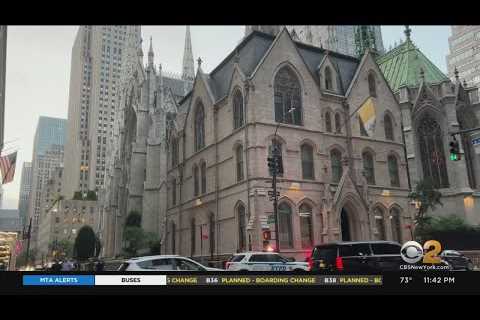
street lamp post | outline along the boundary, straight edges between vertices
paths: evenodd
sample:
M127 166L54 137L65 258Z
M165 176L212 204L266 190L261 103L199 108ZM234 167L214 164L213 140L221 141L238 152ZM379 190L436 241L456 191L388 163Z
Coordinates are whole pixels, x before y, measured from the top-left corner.
M280 253L279 228L278 205L277 182L277 176L280 163L280 158L281 156L277 141L277 134L280 124L285 121L277 123L274 135L274 142L272 147L273 169L271 170L272 174L273 203L273 212L275 220L275 252ZM290 114L296 109L293 105L286 114ZM283 121L285 119L284 114L282 117Z

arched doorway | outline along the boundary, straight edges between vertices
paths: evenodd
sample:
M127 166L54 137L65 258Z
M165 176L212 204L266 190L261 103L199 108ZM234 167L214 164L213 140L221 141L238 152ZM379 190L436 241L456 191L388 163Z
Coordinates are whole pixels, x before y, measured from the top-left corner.
M352 237L351 222L348 215L347 211L344 207L341 212L340 218L341 236L342 241L352 241Z

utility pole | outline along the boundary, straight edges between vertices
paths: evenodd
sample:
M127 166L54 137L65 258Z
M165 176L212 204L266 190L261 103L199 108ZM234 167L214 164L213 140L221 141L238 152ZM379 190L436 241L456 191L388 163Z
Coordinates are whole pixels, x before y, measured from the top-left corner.
M26 259L26 263L28 266L29 260L30 242L31 236L32 218L31 216L30 218L28 230L26 236L24 233L24 239L27 239L27 244Z

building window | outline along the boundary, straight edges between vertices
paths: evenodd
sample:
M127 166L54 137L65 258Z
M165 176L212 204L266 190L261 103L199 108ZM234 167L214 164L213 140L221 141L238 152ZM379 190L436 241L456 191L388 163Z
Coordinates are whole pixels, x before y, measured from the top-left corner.
M301 240L303 249L312 248L313 244L312 215L312 207L307 204L302 204L299 209L300 221Z
M244 178L244 173L243 154L243 148L240 144L236 149L236 164L237 182L242 181Z
M314 165L313 148L311 145L307 144L303 144L301 147L302 167L302 175L303 179L307 179L312 180L314 179Z
M325 89L328 90L333 90L333 83L332 74L331 70L329 66L328 65L325 69L324 73L325 79Z
M244 113L243 102L243 98L242 94L240 90L236 90L234 95L233 102L233 107L234 125L234 129L236 129L244 125Z
M238 235L239 239L238 243L239 247L239 251L242 252L246 250L246 217L245 208L243 204L239 204L237 208L238 226Z
M376 88L375 75L372 73L371 72L368 76L368 80L369 90L370 96L375 97L376 97Z
M171 250L172 254L175 254L176 252L176 226L174 222L171 222Z
M215 247L215 218L213 213L210 213L209 222L209 231L210 249L210 255L212 256L214 255Z
M327 111L325 114L325 119L326 131L328 132L332 132L332 127L331 116L330 112Z
M172 160L172 167L175 167L178 163L179 149L178 145L178 141L176 138L172 138L171 147L172 145L172 156L171 154Z
M176 205L176 187L177 189L176 183L176 179L174 178L171 183L172 189L172 205Z
M204 108L202 102L197 105L195 116L195 151L197 151L201 149L205 146L205 131L204 122L205 118L204 113Z
M301 117L302 113L301 90L299 80L292 70L288 67L284 67L275 75L274 86L275 121L277 122L298 125L302 125L302 119Z
M449 187L448 177L445 159L443 143L443 135L439 124L431 117L428 115L421 120L417 131L419 139L419 148L421 155L421 159L424 179L429 179L432 181L434 188L445 188Z
M194 187L194 196L198 196L199 194L199 170L197 165L194 165L193 169Z
M377 240L386 240L385 224L384 217L384 211L380 208L376 207L374 211L375 223L377 231Z
M402 236L401 219L400 212L398 208L394 207L390 209L390 216L392 228L393 241L395 241L399 243L402 243Z
M201 174L201 190L202 194L205 194L207 189L206 186L207 186L206 181L206 162L202 162L201 165L201 170L200 168Z
M363 162L363 164L364 174L368 184L374 185L375 183L374 162L372 154L369 152L363 152L362 156Z
M283 202L278 206L279 226L279 236L280 248L293 248L292 220L292 210L289 204Z
M399 172L398 166L397 159L394 155L389 155L387 160L388 164L388 168L390 177L390 183L392 187L400 187Z
M339 113L336 113L335 116L335 127L336 133L340 133L342 132L341 127L341 117Z
M191 256L194 256L196 247L196 227L195 220L194 217L191 221Z
M339 182L342 176L343 172L342 162L341 160L342 156L340 151L333 149L330 153L331 162L332 178L332 182L337 183Z
M385 114L384 118L384 122L385 138L388 140L394 141L394 136L392 119L389 114Z

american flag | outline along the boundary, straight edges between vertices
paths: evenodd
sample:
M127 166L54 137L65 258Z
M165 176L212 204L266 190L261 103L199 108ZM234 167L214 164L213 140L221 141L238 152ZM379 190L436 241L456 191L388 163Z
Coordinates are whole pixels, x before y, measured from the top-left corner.
M5 184L10 182L13 181L14 176L15 172L16 160L17 156L17 152L1 157L0 158L0 167L2 175L2 184Z

